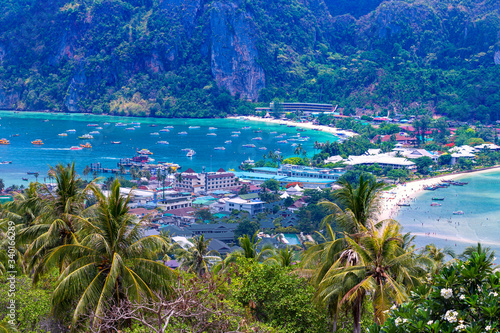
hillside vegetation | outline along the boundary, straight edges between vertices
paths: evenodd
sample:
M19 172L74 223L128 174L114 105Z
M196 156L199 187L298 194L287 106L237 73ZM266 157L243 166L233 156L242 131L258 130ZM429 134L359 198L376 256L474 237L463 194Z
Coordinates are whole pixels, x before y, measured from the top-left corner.
M347 113L354 111L387 115L387 111L409 110L413 113L432 112L463 120L473 119L485 122L500 120L500 6L497 0L408 0L404 1L346 0L232 0L0 0L0 108L25 110L45 110L176 117L212 117L235 113L252 113L256 102L264 104L274 100L309 102L325 102L337 104Z

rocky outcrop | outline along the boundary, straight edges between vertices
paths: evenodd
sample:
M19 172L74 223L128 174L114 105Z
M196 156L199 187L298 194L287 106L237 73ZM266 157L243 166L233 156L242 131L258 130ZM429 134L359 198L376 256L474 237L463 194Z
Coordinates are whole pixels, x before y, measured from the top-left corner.
M225 88L233 95L239 94L244 99L255 101L258 99L259 90L265 87L265 74L263 69L258 62L259 56L255 43L253 23L252 17L235 3L218 2L214 2L210 17L211 67L212 73L219 86Z
M81 106L80 108L79 101L85 96L85 85L88 80L82 67L79 72L73 77L71 81L67 91L67 95L65 101L65 106L69 112L77 112L81 111Z

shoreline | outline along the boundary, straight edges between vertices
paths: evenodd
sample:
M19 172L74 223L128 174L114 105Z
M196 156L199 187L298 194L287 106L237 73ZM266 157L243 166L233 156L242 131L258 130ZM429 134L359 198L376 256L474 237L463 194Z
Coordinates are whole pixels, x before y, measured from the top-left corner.
M399 208L398 204L409 201L413 199L423 192L425 187L435 185L444 180L453 180L470 174L474 175L492 172L496 171L500 171L500 165L476 170L469 170L457 173L442 175L430 178L411 181L404 184L397 185L396 188L381 193L380 200L380 211L378 217L379 220L394 219L399 212Z
M289 125L293 126L312 130L316 130L328 133L337 136L339 135L347 137L352 137L358 135L358 134L351 131L343 130L337 128L320 125L315 125L309 122L305 123L293 122L295 121L270 118L263 118L255 116L229 116L225 119L230 119L241 120L241 119L259 122L263 122L268 124L283 125Z

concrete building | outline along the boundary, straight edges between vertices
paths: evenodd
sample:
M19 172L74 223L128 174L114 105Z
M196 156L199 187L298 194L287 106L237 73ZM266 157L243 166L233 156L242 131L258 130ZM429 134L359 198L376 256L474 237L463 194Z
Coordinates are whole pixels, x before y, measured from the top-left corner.
M250 200L246 200L238 197L227 200L225 203L225 211L239 210L248 212L250 215L254 215L264 211L264 202L256 199Z
M197 173L190 168L181 174L181 182L175 181L175 188L181 191L185 191L197 193L202 192L210 192L220 190L226 190L234 188L236 186L234 173L228 172L221 168L216 172L207 172Z
M158 200L158 204L162 209L167 211L170 210L182 208L191 207L192 205L192 197L190 192L181 192L170 190L166 191L158 191L157 194ZM163 199L163 194L165 196Z
M368 166L377 164L382 168L388 167L392 169L401 169L416 170L416 164L405 158L392 156L389 152L385 154L373 155L349 156L345 163L347 165L353 166L360 165L366 165Z

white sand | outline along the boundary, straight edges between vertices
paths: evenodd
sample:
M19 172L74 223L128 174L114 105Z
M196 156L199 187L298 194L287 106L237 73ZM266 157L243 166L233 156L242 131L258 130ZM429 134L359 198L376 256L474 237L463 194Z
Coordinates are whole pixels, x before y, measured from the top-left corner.
M331 134L338 135L340 132L346 136L351 137L359 134L351 131L342 130L337 128L320 125L315 125L310 122L302 123L296 122L289 120L280 120L269 118L265 118L254 116L244 116L240 117L226 117L229 119L242 119L280 125L281 124L290 125L298 127L326 132Z
M379 219L380 220L395 218L398 212L399 208L398 204L409 202L427 187L437 184L444 180L451 180L462 176L483 173L487 173L500 170L500 166L498 166L493 168L483 169L471 172L464 172L446 175L409 182L403 185L399 185L395 188L385 192L382 192L380 205L381 209Z

